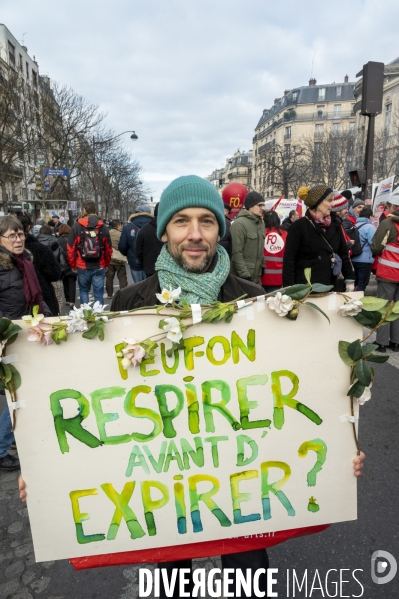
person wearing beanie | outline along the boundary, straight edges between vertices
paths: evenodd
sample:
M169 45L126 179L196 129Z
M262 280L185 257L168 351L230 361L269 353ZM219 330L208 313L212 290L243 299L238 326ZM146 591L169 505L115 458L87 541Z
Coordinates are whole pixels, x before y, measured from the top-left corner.
M162 249L164 243L157 238L157 219L159 206L159 202L155 207L154 212L154 218L152 219L139 230L137 237L135 249L135 254L137 259L143 266L146 277L152 276L155 272L155 264Z
M230 274L230 263L226 250L217 243L225 233L225 219L222 199L211 183L194 175L176 178L162 193L158 207L157 222L157 235L159 240L165 243L155 264L155 274L142 281L117 292L111 304L111 311L129 310L135 308L160 304L157 296L164 289L182 289L178 302L185 300L188 304L209 304L216 301L226 302L234 300L243 295L253 296L264 295L262 287L236 277ZM268 568L268 557L265 549L222 556L223 567L242 571L243 576L249 568L253 577L258 568ZM191 559L182 561L162 563L162 567L167 569L169 578L173 568L187 568L191 570ZM261 585L266 593L266 580ZM161 587L161 597L167 596Z
M143 264L136 256L135 250L138 234L141 228L153 220L150 206L146 205L139 205L135 210L135 212L129 217L129 221L125 226L122 231L118 246L119 252L124 256L126 256L130 269L132 278L134 283L144 280L146 276Z
M231 273L234 275L255 283L260 283L263 267L263 263L265 232L263 220L265 205L265 201L263 196L257 192L253 191L245 195L244 203L244 207L239 213L234 223L231 228L232 244L232 250Z
M347 214L343 223L345 230L347 230L356 225L357 220L360 212L365 206L365 202L360 199L355 199Z
M355 241L348 236L344 229L343 224L343 220L348 212L349 208L349 201L347 197L337 192L334 196L334 199L331 206L331 218L336 220L339 224L343 233L346 243L347 250L350 252L355 242Z
M339 274L340 265L347 291L354 291L354 272L349 256L343 232L340 223L331 214L334 198L334 191L326 185L318 185L312 188L303 187L298 190L298 195L308 208L304 216L291 225L287 239L283 265L283 287L299 283L306 284L305 269L311 268L311 282L329 285L335 285ZM338 207L342 200L337 200Z
M343 196L348 200L348 208L351 208L354 200L353 197L352 191L348 189L342 191L341 194Z

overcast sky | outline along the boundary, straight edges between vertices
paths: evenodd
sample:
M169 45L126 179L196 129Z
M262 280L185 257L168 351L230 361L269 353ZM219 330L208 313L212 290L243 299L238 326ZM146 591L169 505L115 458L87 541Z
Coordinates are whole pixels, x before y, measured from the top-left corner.
M118 132L134 128L139 139L132 143L126 135L126 147L132 150L144 169L143 178L152 187L154 199L158 199L163 188L176 176L187 174L208 175L238 149L251 149L254 130L264 108L269 108L286 89L308 84L312 69L318 83L342 82L346 73L353 82L356 74L368 60L388 62L399 56L398 30L399 0L343 0L327 1L222 0L70 0L64 3L47 0L0 0L0 20L20 42L23 38L30 55L35 56L41 73L69 86L108 113L106 125Z

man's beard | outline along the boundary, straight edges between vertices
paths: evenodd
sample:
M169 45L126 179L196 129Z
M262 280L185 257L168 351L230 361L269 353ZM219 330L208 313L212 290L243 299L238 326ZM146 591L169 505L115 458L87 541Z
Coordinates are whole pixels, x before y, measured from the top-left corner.
M174 259L179 266L184 270L188 272L199 274L205 272L209 267L213 259L216 252L216 246L207 248L201 245L190 245L190 246L182 248L175 253L177 254L171 253L171 254ZM194 263L188 261L184 258L183 251L190 249L198 249L205 250L206 254L200 262ZM170 247L169 250L170 253Z

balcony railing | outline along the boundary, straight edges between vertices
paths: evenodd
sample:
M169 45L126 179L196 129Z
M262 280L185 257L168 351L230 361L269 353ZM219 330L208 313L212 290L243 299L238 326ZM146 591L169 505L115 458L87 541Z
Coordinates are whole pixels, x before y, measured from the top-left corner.
M339 114L334 112L330 113L324 113L320 114L318 111L310 113L295 114L288 119L284 118L281 118L271 125L266 129L259 134L256 134L253 139L253 144L256 141L261 139L270 134L275 128L279 126L283 123L289 124L291 122L304 122L315 121L338 120L350 118L355 118L355 113L351 110L349 111L341 111Z
M314 134L314 138L319 140L322 139L323 139L324 135L324 131L315 131Z
M266 151L270 148L276 144L275 139L274 139L269 142L265 144L258 149L258 154L260 154L265 151Z

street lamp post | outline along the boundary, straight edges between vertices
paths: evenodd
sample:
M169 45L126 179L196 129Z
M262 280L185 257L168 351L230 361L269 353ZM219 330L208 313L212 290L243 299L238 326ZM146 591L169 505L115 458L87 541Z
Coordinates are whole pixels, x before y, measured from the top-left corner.
M129 137L134 141L138 139L138 137L135 131L126 131L119 134L112 138L106 140L100 141L96 141L93 134L92 142L93 172L93 180L94 192L96 208L96 212L98 213L98 192L97 181L96 164L96 160L95 149L97 145L99 146L104 145L113 141L119 137L127 133L133 134Z

